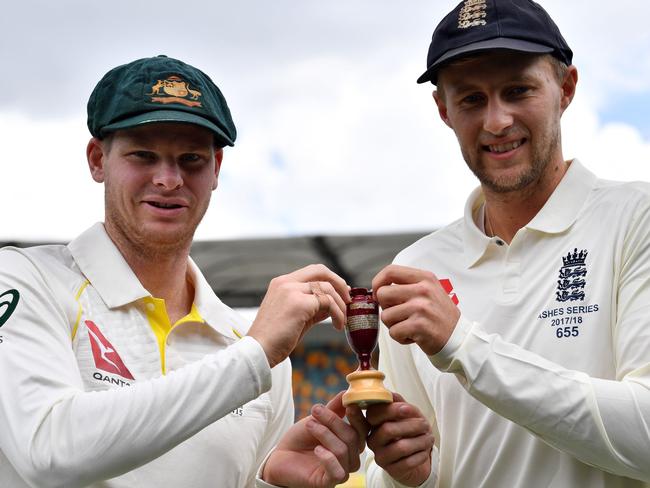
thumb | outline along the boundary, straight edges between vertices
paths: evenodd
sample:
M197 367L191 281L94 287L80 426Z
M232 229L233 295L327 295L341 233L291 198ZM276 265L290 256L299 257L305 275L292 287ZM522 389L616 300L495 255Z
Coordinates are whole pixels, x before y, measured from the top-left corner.
M341 418L345 417L346 409L342 403L342 397L345 391L341 391L328 402L326 406L327 408L335 413Z

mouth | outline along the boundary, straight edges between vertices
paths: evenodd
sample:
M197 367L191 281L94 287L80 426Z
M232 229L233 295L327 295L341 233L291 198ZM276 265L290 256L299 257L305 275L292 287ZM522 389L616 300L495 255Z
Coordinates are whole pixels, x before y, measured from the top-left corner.
M520 140L508 142L509 143L484 145L483 148L484 151L496 154L501 154L509 152L514 150L523 145L526 141L526 139L520 139Z
M182 208L183 206L179 204L150 201L146 201L147 204L161 209L175 209Z

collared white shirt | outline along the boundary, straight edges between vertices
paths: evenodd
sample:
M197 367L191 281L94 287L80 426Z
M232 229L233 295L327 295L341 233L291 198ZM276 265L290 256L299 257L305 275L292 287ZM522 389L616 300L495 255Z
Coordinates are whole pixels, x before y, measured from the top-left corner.
M395 263L432 271L440 279L449 279L462 316L448 343L439 353L428 358L416 345L402 346L391 339L383 327L380 333L380 369L386 373L388 386L419 407L435 427L434 470L425 486L452 487L590 487L644 487L650 480L650 185L646 183L621 183L599 180L575 159L550 199L530 223L518 231L509 245L497 237L488 237L475 225L475 216L484 199L479 188L469 196L464 218L418 241L397 256ZM371 464L368 474L369 486L396 486L379 467Z
M97 224L66 246L43 246L26 249L6 248L0 251L0 294L10 289L12 311L0 328L0 486L14 488L29 486L166 487L253 486L259 464L294 420L289 360L270 370L262 346L246 335L248 322L218 299L191 259L188 267L195 291L193 312L170 327L162 300L155 299L144 289L101 225Z

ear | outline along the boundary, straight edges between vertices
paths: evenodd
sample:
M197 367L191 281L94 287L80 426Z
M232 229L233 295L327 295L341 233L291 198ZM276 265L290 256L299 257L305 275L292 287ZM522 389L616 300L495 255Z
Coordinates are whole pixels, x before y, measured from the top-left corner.
M571 103L576 92L576 87L578 79L578 75L577 68L572 65L568 67L563 80L561 84L561 108L562 114Z
M440 94L438 90L434 90L432 95L437 106L439 115L441 119L447 126L451 128L451 126L448 115L447 107L444 100L442 95Z
M217 188L218 184L218 178L223 158L223 148L221 148L216 151L215 152L215 169L214 180L212 188L214 190Z
M103 183L105 176L104 165L105 153L105 149L101 140L93 137L90 140L87 146L86 152L89 169L93 180L99 183Z

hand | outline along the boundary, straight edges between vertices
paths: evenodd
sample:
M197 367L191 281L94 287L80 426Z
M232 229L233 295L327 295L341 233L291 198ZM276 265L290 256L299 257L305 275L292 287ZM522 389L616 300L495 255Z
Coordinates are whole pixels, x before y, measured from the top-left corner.
M350 300L349 289L344 280L323 265L310 265L289 274L274 278L270 283L266 294L261 304L256 317L247 335L256 339L262 346L272 368L287 357L310 327L330 316L336 329L342 329L345 323L346 305Z
M368 446L375 454L375 462L387 472L393 479L407 486L418 486L428 479L432 468L431 463L431 450L434 444L434 439L431 427L418 408L413 405L406 403L401 395L393 393L393 403L371 405L367 410L366 418L372 429L371 433L367 440Z
M415 342L428 355L436 354L443 348L452 334L460 317L460 312L432 272L396 265L389 265L380 271L373 280L372 285L377 300L382 308L381 320L389 329L390 337L402 344L409 344Z
M359 457L365 446L365 439L368 432L367 428L359 430L343 421L345 409L342 405L342 391L325 406L319 405L312 406L312 415L293 425L284 436L265 464L262 477L267 482L279 486L318 488L332 487L347 480L350 472L358 470L360 466Z

